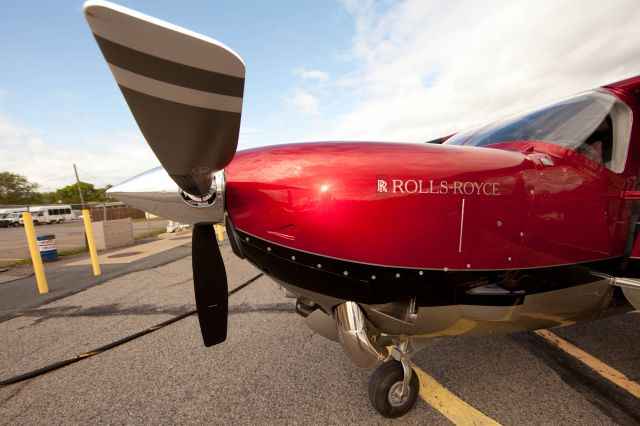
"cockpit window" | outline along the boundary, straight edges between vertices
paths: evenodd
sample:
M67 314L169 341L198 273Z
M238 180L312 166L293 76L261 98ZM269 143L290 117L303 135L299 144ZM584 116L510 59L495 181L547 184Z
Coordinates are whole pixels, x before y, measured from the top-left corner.
M524 113L508 117L486 126L461 132L448 139L445 144L454 145L487 146L503 142L518 141L542 141L559 145L580 153L603 165L616 173L620 173L624 170L629 142L632 118L631 110L617 98L609 94L601 92L587 92L559 102Z

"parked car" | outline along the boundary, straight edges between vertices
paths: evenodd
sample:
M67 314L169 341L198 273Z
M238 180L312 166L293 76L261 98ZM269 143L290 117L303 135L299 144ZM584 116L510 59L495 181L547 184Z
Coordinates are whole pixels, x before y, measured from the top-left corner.
M7 214L3 214L0 218L0 227L14 227L22 225L22 221L21 214L19 213L9 213Z

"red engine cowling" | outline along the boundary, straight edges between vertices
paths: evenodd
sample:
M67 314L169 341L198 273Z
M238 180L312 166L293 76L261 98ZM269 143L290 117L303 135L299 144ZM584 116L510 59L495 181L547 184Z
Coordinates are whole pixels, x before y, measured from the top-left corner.
M227 209L236 228L259 238L294 249L339 259L377 265L446 270L486 270L526 268L585 262L619 256L624 242L624 226L617 230L611 227L610 203L606 180L587 159L569 150L545 143L515 142L500 149L424 144L334 142L295 144L261 148L239 152L227 170ZM540 163L540 151L550 155L552 165Z
M519 152L478 148L425 144L370 143L305 143L262 148L239 152L227 170L226 200L228 212L237 229L269 241L295 249L335 258L371 264L405 267L442 269L486 269L509 268L519 264L519 253L536 179L536 164Z

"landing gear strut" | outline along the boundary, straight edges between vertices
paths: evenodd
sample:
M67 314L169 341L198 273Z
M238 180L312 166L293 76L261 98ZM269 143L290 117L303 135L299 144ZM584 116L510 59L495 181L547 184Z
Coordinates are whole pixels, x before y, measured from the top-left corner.
M389 418L398 417L408 412L416 402L419 391L419 380L416 373L412 369L410 360L414 349L413 343L407 338L403 336L382 336L373 325L367 319L363 311L357 303L350 301L338 305L335 309L338 339L346 353L360 367L369 369L379 365L371 377L368 390L369 398L374 408L382 415ZM391 352L387 349L391 345Z
M404 415L412 408L416 401L419 393L419 380L416 373L412 370L410 359L412 354L408 349L410 343L406 340L393 348L391 355L394 359L384 363L376 369L371 377L368 389L369 399L374 408L385 417L392 418Z

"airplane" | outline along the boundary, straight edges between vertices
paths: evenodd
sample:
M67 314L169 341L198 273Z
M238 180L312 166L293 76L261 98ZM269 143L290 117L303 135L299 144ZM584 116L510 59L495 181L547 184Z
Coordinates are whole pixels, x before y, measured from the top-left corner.
M358 367L374 369L367 392L372 406L384 417L400 417L412 408L419 393L419 380L411 365L411 356L441 338L512 333L573 324L607 314L640 308L640 243L637 238L640 207L640 126L632 117L640 112L640 76L578 94L560 101L427 143L322 142L269 146L236 152L244 91L245 65L239 56L220 42L111 3L92 0L83 5L88 24L145 139L162 165L110 189L109 194L131 205L193 226L192 262L197 313L205 347L222 343L227 337L227 277L212 224L224 224L234 253L257 267L296 299L296 310L312 330L339 343Z

